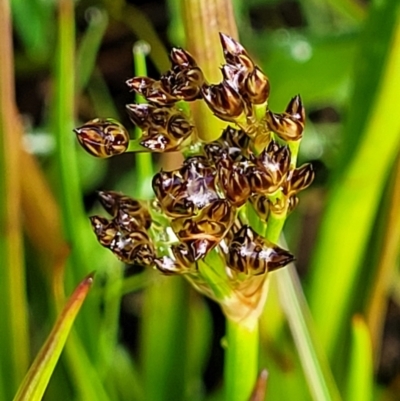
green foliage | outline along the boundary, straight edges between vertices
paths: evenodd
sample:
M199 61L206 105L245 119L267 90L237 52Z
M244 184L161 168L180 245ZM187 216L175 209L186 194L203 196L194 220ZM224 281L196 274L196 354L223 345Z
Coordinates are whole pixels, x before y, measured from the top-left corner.
M207 302L178 277L163 277L151 270L138 272L124 266L96 243L87 216L97 212L92 203L94 189L120 189L136 197L149 198L149 178L161 167L176 162L175 158L122 155L122 168L114 161L93 160L78 148L72 129L83 121L97 116L119 118L124 110L117 97L111 96L125 80L134 75L146 75L146 62L155 78L169 67L165 37L156 32L150 9L135 8L123 0L102 2L94 1L10 1L0 2L0 186L2 197L0 204L0 302L3 311L0 321L0 400L40 400L48 382L45 400L157 401L176 400L223 400L221 372L213 373L212 343L240 349L243 353L227 353L226 380L233 383L240 372L237 360L260 358L249 377L266 366L269 374L266 400L386 400L398 398L392 386L380 387L374 375L385 340L382 336L388 302L398 289L399 219L398 207L400 130L398 95L400 84L400 4L395 1L371 1L368 7L356 0L232 1L239 19L240 39L268 76L271 83L270 108L281 113L289 99L300 92L309 117L299 158L301 162L312 159L317 167L315 184L302 195L299 210L290 216L283 231L303 270L301 283L294 265L271 274L267 304L259 322L259 333L242 333L229 325L231 344L214 337L221 317L212 316ZM94 269L97 277L75 321L70 337L66 338L79 308L76 303L50 330L73 288ZM181 0L168 0L168 35L175 46L185 44ZM18 148L25 132L37 144L42 134L56 145L36 155ZM282 221L257 230L277 241ZM129 51L136 40L144 40L151 45L150 55ZM47 90L31 96L35 105L26 106L24 95L31 91L30 82ZM204 371L216 377L213 386L204 386ZM17 109L33 117L23 127ZM14 58L11 49L11 23L15 34ZM243 383L238 379L238 387L253 388L255 383ZM19 89L15 109L14 76ZM65 342L65 350L55 366ZM311 238L318 229L318 239Z

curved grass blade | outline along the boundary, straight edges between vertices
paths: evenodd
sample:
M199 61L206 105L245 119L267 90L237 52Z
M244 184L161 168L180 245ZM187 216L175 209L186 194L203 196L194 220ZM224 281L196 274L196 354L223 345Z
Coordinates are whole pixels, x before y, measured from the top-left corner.
M84 301L93 282L93 273L91 273L77 287L64 308L45 343L35 359L16 395L13 401L36 401L41 400L64 346L75 319Z
M361 400L368 401L372 400L373 388L373 368L372 347L370 334L366 323L364 319L361 315L355 315L352 320L352 342L350 363L347 382L347 387L346 400Z
M379 86L369 116L366 118L365 104L353 105L354 109L363 109L362 119L368 120L363 128L362 137L344 173L339 177L331 191L329 204L327 205L311 270L311 278L309 295L310 307L321 336L321 340L327 351L329 357L333 357L336 344L343 340L344 326L349 321L354 300L354 289L358 278L362 277L362 261L368 251L367 246L373 226L374 217L377 212L383 188L397 153L400 140L400 121L398 117L398 87L400 87L400 54L398 50L400 43L399 4L395 2L384 5L389 9L383 11L393 13L398 17L394 22L393 34L385 39L392 43L381 76L370 76L369 81L380 80Z

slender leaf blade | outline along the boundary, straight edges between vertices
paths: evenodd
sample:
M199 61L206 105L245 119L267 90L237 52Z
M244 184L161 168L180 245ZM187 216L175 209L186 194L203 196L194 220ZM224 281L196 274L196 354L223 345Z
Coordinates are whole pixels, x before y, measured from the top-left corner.
M13 401L36 401L41 400L64 346L76 317L86 297L93 282L93 273L85 278L77 287L64 308L56 322L48 338L35 359Z

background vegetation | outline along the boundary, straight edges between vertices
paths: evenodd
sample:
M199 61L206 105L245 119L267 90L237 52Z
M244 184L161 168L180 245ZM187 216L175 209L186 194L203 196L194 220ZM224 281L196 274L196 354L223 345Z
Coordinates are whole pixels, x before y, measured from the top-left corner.
M125 122L124 105L134 99L123 83L134 74L132 47L137 40L149 42L148 73L156 78L169 67L168 48L186 45L180 1L140 1L1 0L0 17L0 228L0 306L0 400L11 400L33 359L47 337L67 298L78 284L95 269L95 282L78 316L45 395L46 400L152 401L175 400L222 400L222 382L224 318L216 305L197 294L180 277L163 277L156 272L123 266L95 241L87 216L97 211L95 190L121 190L127 194L148 196L139 163L129 154L105 161L94 159L79 149L71 128L96 116L113 117ZM311 337L299 336L291 316L291 299L280 299L273 286L260 324L260 368L266 367L269 374L267 400L400 400L400 305L399 251L400 237L400 123L398 101L400 82L400 6L397 1L311 0L233 0L242 44L248 49L271 80L270 109L281 112L291 97L300 92L309 115L300 155L301 161L312 161L316 169L316 183L302 195L298 210L286 221L285 236L294 255L302 285L296 289L297 300L306 300L298 313ZM321 363L324 379L303 361L305 348ZM174 157L154 158L154 169L174 165ZM324 396L315 393L315 382L330 387ZM74 301L86 293L90 277L82 285Z

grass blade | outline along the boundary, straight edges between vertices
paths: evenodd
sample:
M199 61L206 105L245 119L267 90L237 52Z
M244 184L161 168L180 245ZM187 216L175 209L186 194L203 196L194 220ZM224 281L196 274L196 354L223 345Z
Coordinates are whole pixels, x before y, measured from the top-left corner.
M349 372L348 374L346 400L360 400L367 401L372 400L373 388L373 374L372 349L371 340L368 328L362 316L357 315L352 318L352 343Z
M400 43L399 2L385 3L385 12L391 12L397 16L389 54L381 77L376 77L380 82L378 91L360 142L344 173L337 180L332 190L320 231L319 239L313 260L311 281L309 291L310 306L324 345L329 357L333 356L334 348L343 332L343 326L350 316L353 299L353 289L362 269L361 264L385 182L397 152L400 139L400 121L398 117L398 87L400 87L400 54L398 50ZM357 109L365 107L362 103L353 105ZM382 141L381 131L385 136ZM369 81L374 80L370 75Z
M75 319L84 301L93 282L93 274L90 274L81 282L72 295L64 309L57 320L55 325L46 341L28 372L17 394L13 401L37 401L41 400L66 341Z
M12 38L12 31L9 4L7 0L0 0L0 52L1 56L0 65L0 190L2 195L0 202L0 259L1 263L0 300L2 307L2 316L0 320L0 354L6 399L10 399L16 390L28 367L29 352L27 303L25 289L25 277L20 208L20 184L21 129L17 118L15 101L13 63Z

